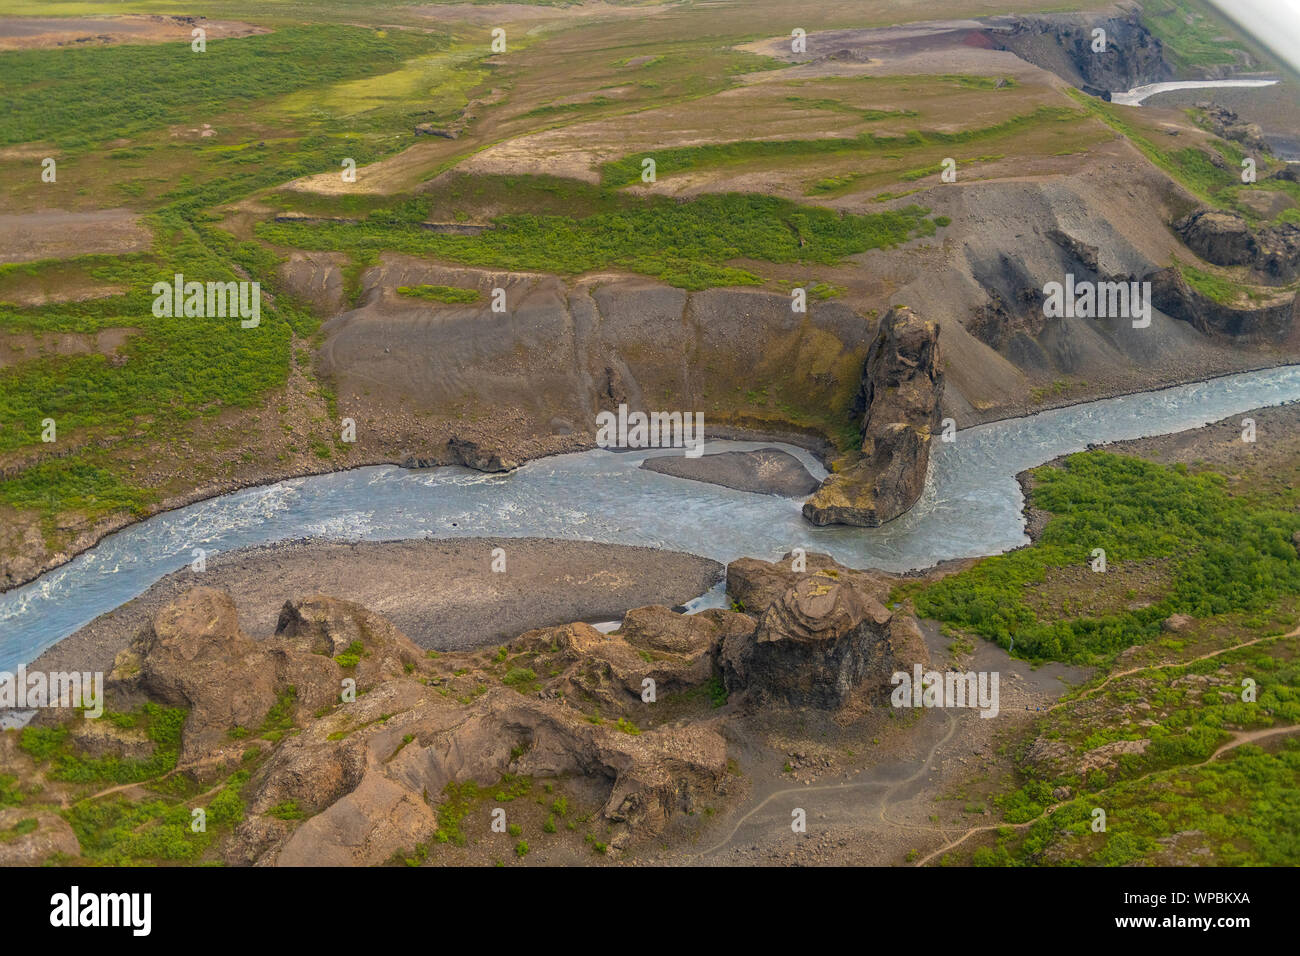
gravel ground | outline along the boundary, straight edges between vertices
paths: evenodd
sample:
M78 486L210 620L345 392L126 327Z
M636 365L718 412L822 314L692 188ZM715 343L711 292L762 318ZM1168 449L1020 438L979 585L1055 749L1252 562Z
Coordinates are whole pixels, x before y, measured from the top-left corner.
M456 650L498 644L529 629L580 620L595 621L618 619L627 609L650 604L679 605L707 591L723 575L724 566L702 557L648 548L540 538L470 538L357 543L297 541L217 555L199 575L185 568L162 579L137 598L102 616L46 651L28 668L44 670L110 670L114 658L160 609L188 588L200 585L224 589L234 596L243 630L255 639L272 635L284 601L318 592L357 602L387 617L419 645L440 650ZM504 548L506 571L493 573L493 548Z

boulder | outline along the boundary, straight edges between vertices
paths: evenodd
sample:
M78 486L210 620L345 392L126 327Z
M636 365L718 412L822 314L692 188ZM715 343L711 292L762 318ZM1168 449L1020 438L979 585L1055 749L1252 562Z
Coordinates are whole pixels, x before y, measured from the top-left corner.
M893 672L911 669L915 663L929 665L928 653L918 627L911 618L891 613L873 594L858 587L853 579L832 577L824 571L798 574L791 585L762 612L755 635L730 635L723 642L718 661L728 690L758 692L762 697L797 707L840 708L861 692L874 702L888 697Z
M453 436L448 442L447 453L451 462L479 471L492 473L507 472L519 467L517 462L504 458L497 452L482 448L477 442Z

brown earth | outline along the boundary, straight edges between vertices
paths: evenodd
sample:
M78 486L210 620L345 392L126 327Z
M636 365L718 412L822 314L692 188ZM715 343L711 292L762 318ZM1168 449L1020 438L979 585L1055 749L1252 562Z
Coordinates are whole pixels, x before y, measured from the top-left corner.
M151 233L139 222L138 216L128 209L118 208L87 212L68 212L52 210L30 213L0 214L0 262L24 262L44 259L67 258L89 254L118 254L148 250L152 241Z
M269 28L236 21L210 20L201 16L126 16L83 18L0 17L0 50L25 49L71 46L91 46L126 43L190 42L193 28L205 28L208 40L252 35L271 32Z

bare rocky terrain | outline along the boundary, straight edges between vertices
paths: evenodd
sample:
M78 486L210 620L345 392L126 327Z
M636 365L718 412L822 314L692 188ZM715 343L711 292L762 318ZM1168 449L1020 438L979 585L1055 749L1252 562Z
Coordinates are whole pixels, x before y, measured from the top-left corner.
M387 617L417 644L427 650L464 651L494 645L527 629L581 620L596 622L618 620L627 609L647 604L680 605L701 595L722 577L722 566L705 558L653 549L590 542L524 538L474 538L377 542L296 541L211 556L201 573L185 568L162 579L134 600L100 617L42 654L34 665L49 670L110 668L112 660L159 611L189 589L200 586L223 590L233 597L242 630L253 635L273 632L287 594L322 593L347 598ZM498 556L505 571L491 571Z

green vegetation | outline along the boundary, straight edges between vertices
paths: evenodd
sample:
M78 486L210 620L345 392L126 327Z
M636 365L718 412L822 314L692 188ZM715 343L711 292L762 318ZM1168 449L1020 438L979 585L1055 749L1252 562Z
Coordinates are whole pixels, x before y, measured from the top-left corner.
M398 293L405 296L427 299L450 304L471 303L477 301L480 297L480 292L475 289L462 288L439 285L421 285L412 287L401 286L396 289Z
M24 728L19 739L19 747L39 763L49 762L47 774L51 779L76 783L113 784L134 783L156 778L174 769L180 752L182 727L187 714L186 709L166 708L147 701L140 712L110 715L107 711L101 719L115 720L121 726L140 727L154 746L154 753L146 759L131 759L111 755L95 758L78 753L72 744L70 726Z
M245 810L240 794L250 777L249 771L243 770L232 775L206 806L204 827L195 833L193 809L187 803L156 799L134 804L119 797L111 800L81 801L62 812L73 828L87 860L99 865L120 866L147 863L197 863L210 848L244 818Z
M209 41L205 53L193 53L188 44L115 45L49 50L21 50L4 53L5 69L0 76L0 146L46 140L70 150L164 126L193 123L195 117L243 107L255 101L301 89L395 70L406 58L444 46L445 38L409 31L381 31L349 26L320 25L287 27L270 34Z
M271 807L265 811L266 815L282 820L287 821L298 820L304 818L305 814L295 800L289 800Z
M1154 36L1161 41L1165 57L1181 75L1187 68L1237 64L1242 50L1239 42L1225 35L1213 18L1206 15L1202 6L1183 0L1153 0L1143 6L1143 21Z
M871 249L890 247L936 230L921 206L867 215L839 214L826 208L801 206L778 198L745 194L708 195L686 202L658 199L630 202L618 212L600 212L577 220L566 216L510 215L496 219L492 228L477 236L436 235L415 225L427 215L427 200L413 200L397 209L377 211L360 223L262 223L256 229L260 238L283 246L342 251L366 257L387 250L497 268L573 274L616 267L659 278L681 288L700 289L718 285L758 284L761 280L746 270L724 265L741 257L777 263L800 262L834 265L847 256Z
M355 668L365 654L365 649L364 644L358 640L350 643L348 647L334 658L335 662L342 668L347 669Z
M529 668L516 667L509 669L501 681L508 686L517 686L531 683L537 680L536 672Z
M9 841L34 832L39 826L39 821L35 818L24 818L19 820L12 826L6 829L0 831L0 842Z
M1183 278L1193 290L1219 304L1233 305L1239 297L1240 291L1236 283L1211 273L1200 270L1188 264L1176 263Z
M1061 710L1044 719L1039 735L1065 745L1071 755L1058 774L1022 763L1023 786L995 798L1008 823L1033 823L1029 828L1003 831L996 845L976 851L973 862L990 865L1040 862L1049 850L1055 858L1105 866L1158 861L1173 843L1179 862L1211 862L1217 865L1294 865L1300 858L1300 844L1283 821L1300 808L1300 741L1280 734L1268 751L1246 743L1212 762L1212 755L1240 729L1294 726L1300 719L1300 668L1293 639L1231 650L1214 659L1141 671L1107 685L1084 709ZM1111 741L1144 739L1141 751L1119 754L1112 764L1095 767L1085 774L1076 768L1083 754ZM1068 786L1074 796L1047 819L1045 809L1054 803L1053 790ZM1258 701L1242 701L1240 691L1246 675L1260 682ZM1092 807L1107 809L1106 836L1091 832ZM1134 723L1132 703L1143 703L1144 724Z
M894 151L911 151L928 147L959 145L1006 136L1046 123L1062 123L1079 120L1079 111L1064 107L1042 106L1035 110L986 127L950 132L916 130L893 136L868 133L857 136L803 140L754 140L673 148L628 156L602 166L602 182L609 187L632 185L641 181L643 159L654 158L657 177L688 171L767 159L805 160L820 155L851 154L879 154Z
M628 735L640 735L642 732L634 722L624 717L619 717L615 725L617 730Z
M272 705L265 718L260 732L262 737L273 742L278 741L294 727L294 716L297 704L297 690L295 686L290 686L278 695L276 703Z
M1015 654L1030 660L1105 661L1127 647L1157 639L1161 620L1176 612L1201 617L1237 611L1258 611L1284 595L1300 593L1300 562L1290 536L1300 530L1300 514L1228 495L1222 477L1213 473L1189 474L1184 470L1102 452L1071 455L1063 468L1044 467L1034 471L1033 505L1052 514L1048 524L1032 547L983 560L969 570L929 585L914 596L917 610L923 615L978 634L1007 648L1015 638ZM1053 613L1043 620L1026 599L1052 568L1086 567L1094 548L1104 548L1111 574L1122 562L1153 558L1169 559L1171 578L1168 593L1144 608L1112 611L1098 616Z

